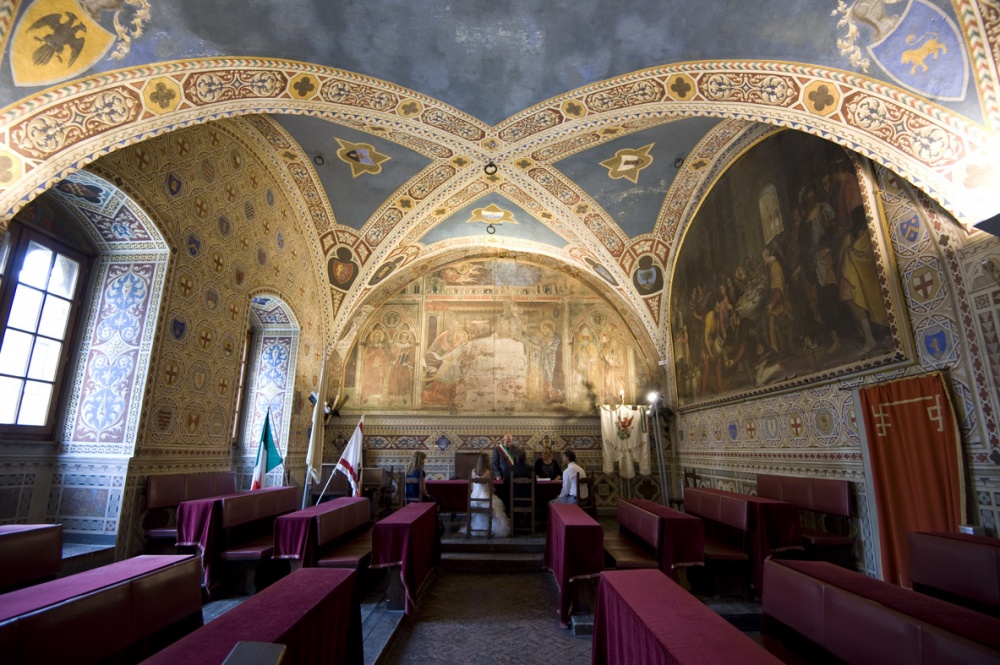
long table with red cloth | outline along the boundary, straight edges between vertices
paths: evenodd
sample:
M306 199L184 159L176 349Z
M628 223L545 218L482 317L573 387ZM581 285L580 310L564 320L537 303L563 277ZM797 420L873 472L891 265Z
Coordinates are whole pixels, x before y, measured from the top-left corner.
M603 529L601 525L576 504L549 503L549 519L542 567L552 570L559 588L558 611L561 625L566 628L569 624L572 596L569 586L575 581L598 576L604 568Z
M318 524L320 519L330 520L343 522L343 516L354 511L363 510L366 516L370 513L370 501L363 497L341 497L330 501L277 517L274 524L274 559L284 559L296 561L307 567L314 567L320 546ZM351 529L346 528L354 521L350 520L338 529L336 524L330 524L331 528L341 534Z
M657 569L610 571L601 574L595 604L592 645L592 665L725 665L781 665L780 661Z
M239 641L285 644L287 650L282 665L360 665L364 663L360 607L358 597L356 571L339 569L302 568L288 575L201 628L144 661L144 665L220 665Z
M700 492L725 496L745 501L749 504L749 516L748 537L751 548L750 553L754 587L759 596L763 585L763 563L772 552L803 549L802 545L798 507L788 502L708 488L689 488L685 490L685 504L690 494Z
M425 484L427 493L438 502L440 513L463 513L467 511L468 505L468 491L469 480L427 480ZM561 479L556 481L535 481L536 506L543 506L560 494L562 485ZM494 480L494 491L499 492L503 482Z
M24 586L38 581L57 577L61 569L62 555L63 528L61 524L11 524L0 526L0 592Z
M704 565L704 533L703 524L695 517L645 499L623 499L660 517L663 530L660 569L676 580L677 567Z
M415 596L440 558L440 535L438 531L437 504L432 502L416 502L408 504L375 524L372 533L372 558L370 567L374 569L399 567L399 578L405 593L405 610L408 617L416 610Z
M201 626L201 595L198 583L198 563L191 555L142 555L0 595L0 662L96 662L120 653L137 642L180 621ZM52 632L53 627L58 627L58 634Z
M215 585L214 568L219 554L222 537L221 517L223 500L229 497L242 496L248 492L235 493L181 502L176 510L177 531L177 546L197 547L204 573L203 585L210 591ZM284 487L271 487L255 490L258 494L288 489Z

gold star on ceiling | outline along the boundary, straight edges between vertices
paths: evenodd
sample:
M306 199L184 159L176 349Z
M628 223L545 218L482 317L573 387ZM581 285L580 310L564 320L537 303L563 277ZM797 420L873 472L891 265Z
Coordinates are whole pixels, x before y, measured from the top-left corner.
M350 165L353 178L365 173L376 174L382 171L381 163L390 160L389 156L378 153L371 144L359 143L352 143L335 137L337 142L341 146L337 153L338 158Z
M652 143L637 149L626 148L617 151L614 157L600 162L601 165L608 169L608 174L611 179L618 179L625 178L636 184L641 170L653 163L653 157L647 153L656 144Z

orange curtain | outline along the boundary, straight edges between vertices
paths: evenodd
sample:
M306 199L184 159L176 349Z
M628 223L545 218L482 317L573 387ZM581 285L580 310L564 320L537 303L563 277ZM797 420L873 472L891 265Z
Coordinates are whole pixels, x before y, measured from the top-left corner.
M957 423L943 376L938 373L871 386L859 391L868 441L881 539L883 575L885 580L906 587L910 587L907 533L915 531L956 532L962 520L963 494L960 469L960 443Z

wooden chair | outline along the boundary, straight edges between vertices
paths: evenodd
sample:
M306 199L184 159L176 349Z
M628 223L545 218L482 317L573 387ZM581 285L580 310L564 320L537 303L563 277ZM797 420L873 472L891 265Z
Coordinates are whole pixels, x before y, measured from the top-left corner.
M511 532L513 536L519 531L530 529L530 535L534 535L536 531L535 512L535 482L533 477L529 478L520 477L518 478L511 478L509 503L512 528ZM521 515L525 516L520 525L518 519ZM528 490L519 492L519 488L523 488L527 486Z
M578 505L588 514L596 519L598 516L596 505L596 498L594 490L594 479L588 476L579 480L580 485L587 487L586 498L582 496L578 497ZM581 495L583 494L581 489Z
M474 532L480 533L485 532L486 538L492 538L492 510L493 488L492 480L485 478L473 478L469 480L468 493L468 510L465 537L469 538ZM486 529L472 529L473 515L486 515ZM473 498L473 491L476 486L482 486L486 488L486 496L482 498Z
M465 480L470 478L472 472L475 468L481 453L479 452L456 452L454 457L455 469L455 473L453 479Z
M403 505L415 502L419 502L422 500L421 485L421 478L416 478L404 477ZM415 486L415 490L410 490L410 486Z

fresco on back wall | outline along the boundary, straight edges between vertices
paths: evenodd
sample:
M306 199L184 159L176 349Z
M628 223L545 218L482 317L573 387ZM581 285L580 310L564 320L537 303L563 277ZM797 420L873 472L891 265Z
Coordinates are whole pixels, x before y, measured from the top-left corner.
M554 412L591 412L595 403L619 402L624 389L627 401L635 401L649 383L627 324L596 293L571 276L519 260L464 261L443 267L408 285L369 319L345 368L345 409L364 411L420 410L471 413L545 414Z
M742 155L719 179L701 205L680 248L671 285L671 326L679 400L684 405L708 402L830 378L904 359L903 344L896 332L899 318L887 296L897 290L886 277L885 251L879 241L881 223L868 218L855 168L845 149L811 136L785 131L764 140Z

